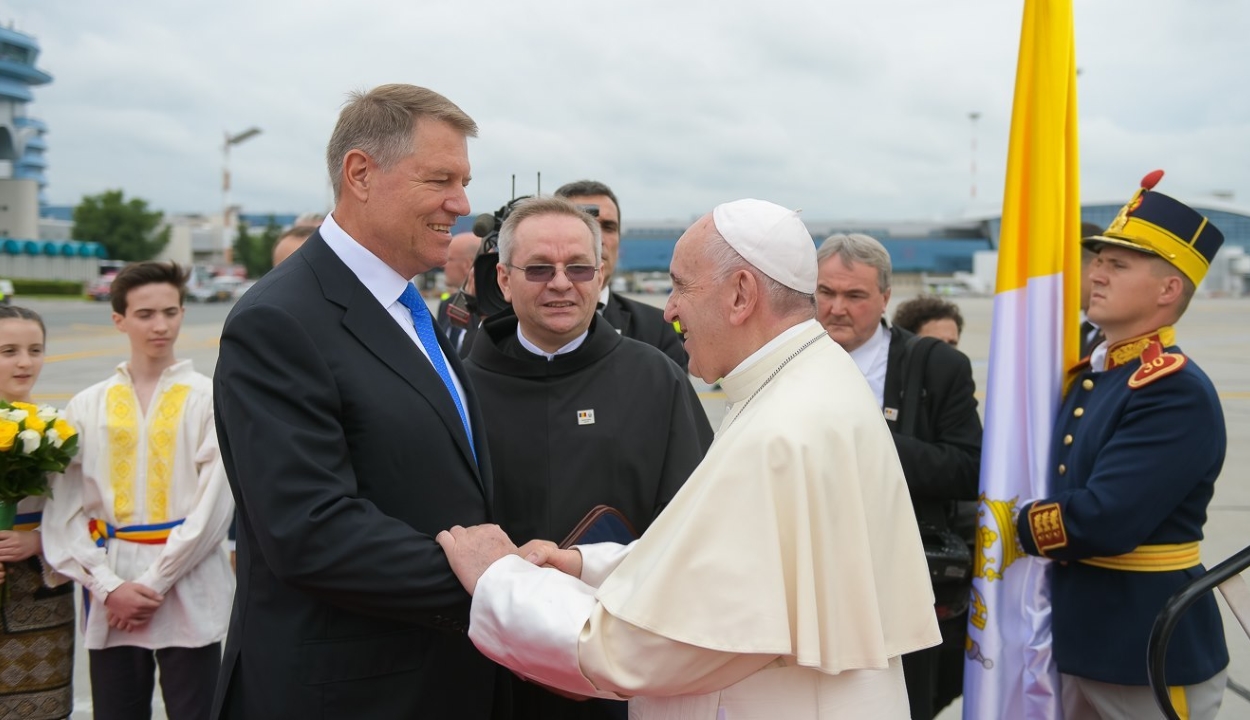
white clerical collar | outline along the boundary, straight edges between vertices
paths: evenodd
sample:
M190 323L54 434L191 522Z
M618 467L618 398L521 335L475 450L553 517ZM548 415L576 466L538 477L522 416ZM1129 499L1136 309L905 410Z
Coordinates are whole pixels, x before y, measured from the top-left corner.
M879 324L877 330L870 338L857 348L848 353L861 372L867 377L874 368L879 363L882 353L888 354L891 335L890 330L883 324Z
M879 323L877 331L859 347L848 353L866 380L878 405L890 414L891 409L885 407L885 379L888 371L890 346L893 335L884 323ZM892 419L888 413L886 419Z
M385 309L396 302L410 281L401 275L353 238L337 224L332 214L326 216L319 230L324 241L379 302Z
M542 349L527 339L522 331L520 323L518 321L517 330L517 336L519 341L524 348L531 353L545 357L549 361L553 360L555 356L569 353L577 349L585 340L588 336L588 330L584 331L578 336L564 346L558 349L554 352L548 352Z
M778 347L807 331L816 321L812 319L801 322L782 332L753 353L736 366L726 377L726 380L746 370L769 354Z

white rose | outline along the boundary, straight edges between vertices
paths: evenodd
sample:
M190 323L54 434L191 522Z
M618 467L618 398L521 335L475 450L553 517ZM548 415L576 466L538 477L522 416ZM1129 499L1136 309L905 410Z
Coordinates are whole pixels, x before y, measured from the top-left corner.
M33 453L40 447L42 436L38 431L29 429L21 431L18 435L18 439L22 442L22 453L28 455Z
M51 406L45 405L40 407L37 416L46 424L51 424L60 417L58 410Z
M24 410L14 408L0 411L4 418L19 423L27 418L27 412Z
M49 426L45 433L45 436L53 447L57 448L61 448L64 442L57 431L53 428Z

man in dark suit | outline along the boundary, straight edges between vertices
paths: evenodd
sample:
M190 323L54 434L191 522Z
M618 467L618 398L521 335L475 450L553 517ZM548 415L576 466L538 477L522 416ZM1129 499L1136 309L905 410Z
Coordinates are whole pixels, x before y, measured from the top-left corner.
M490 718L498 709L494 690L499 669L479 654L464 635L470 601L433 538L440 530L459 524L491 522L492 476L478 403L457 357L408 278L446 263L452 223L469 212L467 138L477 135L474 121L440 94L408 85L385 85L352 97L342 112L326 151L336 207L299 253L265 276L235 307L225 323L215 380L216 428L239 514L238 586L213 713L217 718Z
M610 284L619 257L620 237L620 219L619 204L614 193L606 184L591 180L582 180L566 184L557 189L555 194L579 205L595 205L598 209L598 220L602 234L603 264L603 284L599 300L603 317L624 336L640 341L658 348L676 362L684 371L688 370L688 359L681 337L674 327L665 321L661 309L623 297L611 291Z
M817 318L863 372L888 422L905 475L922 536L949 529L959 531L968 541L972 527L958 528L958 501L975 501L978 495L982 431L970 361L961 352L935 338L921 338L899 327L889 327L883 319L889 299L892 266L888 252L875 238L860 234L829 236L818 250ZM935 584L936 607L943 637L943 645L904 655L903 665L913 719L931 720L939 710L961 693L967 601L971 574L966 582ZM904 394L910 378L919 372L920 397L911 403ZM964 516L975 517L972 506L965 506Z
M443 269L446 290L442 293L435 317L436 324L448 337L460 357L465 358L471 345L471 337L476 334L480 320L475 313L471 316L469 325L465 327L452 323L448 310L457 292L463 288L468 295L474 294L473 264L482 240L471 232L454 235L449 250L447 263Z
M1088 316L1091 288L1089 276L1091 262L1097 254L1082 242L1081 251L1080 316L1081 320L1079 328L1080 338L1079 348L1080 358L1084 359L1090 356L1094 349L1104 341L1105 337L1100 327L1092 322ZM1082 222L1081 231L1083 239L1102 234L1101 226L1087 222Z

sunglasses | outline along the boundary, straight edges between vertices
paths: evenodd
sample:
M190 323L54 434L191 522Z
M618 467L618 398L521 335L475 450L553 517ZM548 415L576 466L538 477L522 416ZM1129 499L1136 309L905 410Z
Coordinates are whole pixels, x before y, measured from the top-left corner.
M554 280L558 266L550 264L534 264L522 267L508 264L509 268L523 270L527 281L538 283L546 283ZM598 271L598 266L584 264L563 265L563 274L572 282L587 282L592 280Z

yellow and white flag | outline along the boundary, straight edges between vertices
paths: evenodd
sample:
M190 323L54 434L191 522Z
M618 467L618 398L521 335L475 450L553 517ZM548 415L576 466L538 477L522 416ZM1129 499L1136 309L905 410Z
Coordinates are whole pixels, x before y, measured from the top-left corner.
M1060 719L1058 676L1051 651L1048 561L1024 556L1019 549L1014 522L1015 511L1024 501L1048 495L1048 457L1054 417L1060 403L1064 371L1077 362L1080 234L1075 53L1072 0L1026 0L1017 70L993 312L981 474L981 502L966 660L964 712L965 720Z

